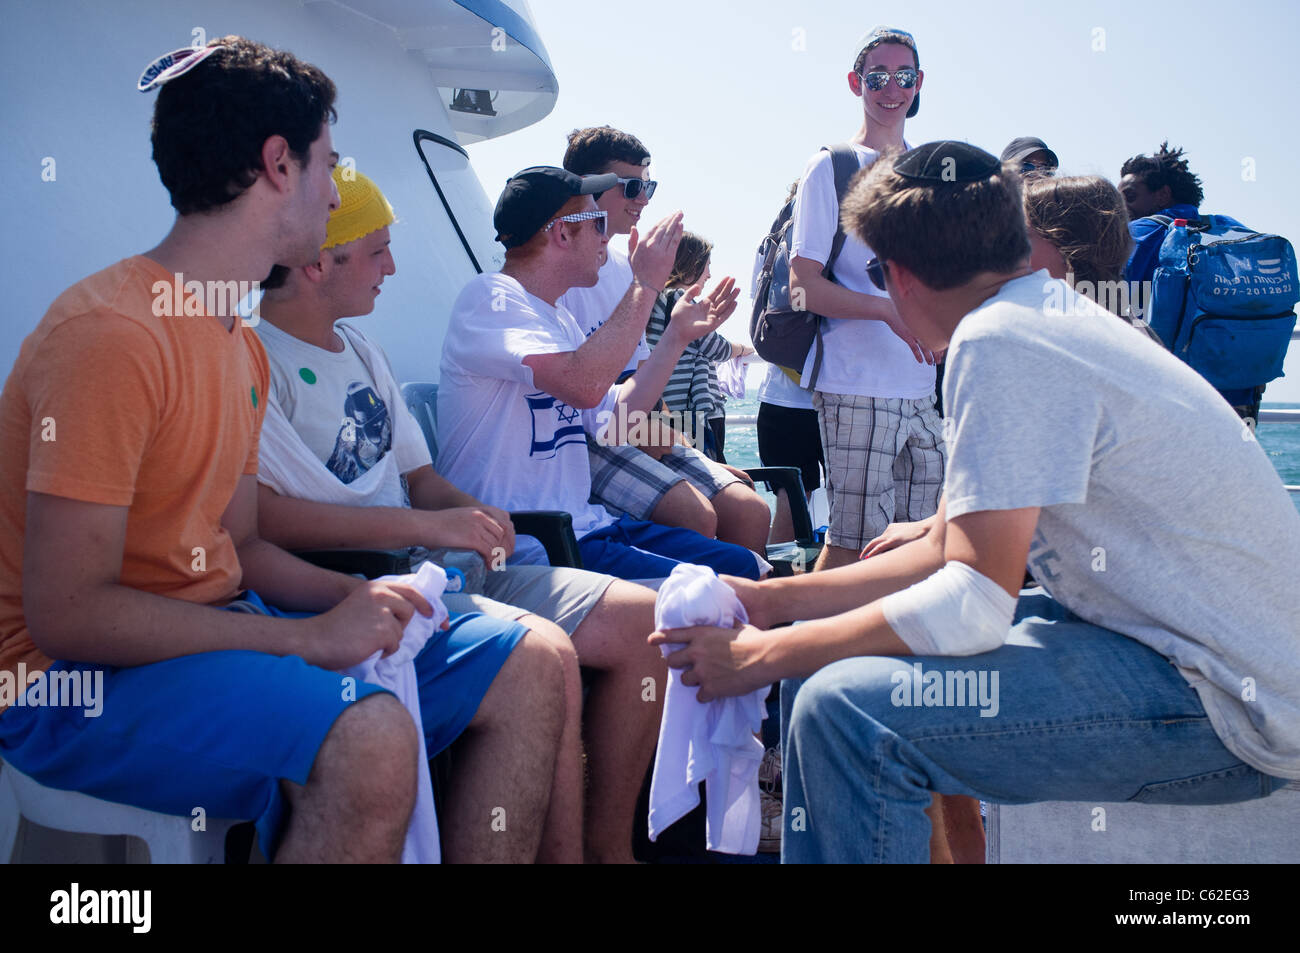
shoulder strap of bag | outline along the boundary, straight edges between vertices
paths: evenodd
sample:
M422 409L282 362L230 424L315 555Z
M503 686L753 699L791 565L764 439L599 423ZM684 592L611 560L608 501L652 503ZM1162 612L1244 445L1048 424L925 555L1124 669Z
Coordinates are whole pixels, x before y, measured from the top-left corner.
M857 153L848 142L822 148L830 153L832 158L837 206L842 203L852 179L860 169ZM834 264L842 250L846 236L842 224L837 214L837 226L830 253L823 272L825 277L830 278Z
M833 146L824 146L822 150L831 153L837 202L837 211L848 190L849 183L860 168L856 151L847 143L841 143ZM828 258L822 272L823 276L833 281L833 267L842 250L846 237L839 215L837 214L836 231ZM809 384L810 388L815 388L824 355L824 347L822 339L822 324L819 318L814 344L815 355Z

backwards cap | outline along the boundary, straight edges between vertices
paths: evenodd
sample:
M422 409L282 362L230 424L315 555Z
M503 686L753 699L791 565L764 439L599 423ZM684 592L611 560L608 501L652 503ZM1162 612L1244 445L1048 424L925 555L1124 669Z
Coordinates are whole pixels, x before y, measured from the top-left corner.
M878 26L867 33L862 35L855 44L852 65L855 72L859 67L859 62L865 54L878 45L888 42L896 43L906 46L912 50L919 69L919 54L914 36L906 31L892 27ZM916 115L919 109L919 91L915 96L905 118L910 118Z

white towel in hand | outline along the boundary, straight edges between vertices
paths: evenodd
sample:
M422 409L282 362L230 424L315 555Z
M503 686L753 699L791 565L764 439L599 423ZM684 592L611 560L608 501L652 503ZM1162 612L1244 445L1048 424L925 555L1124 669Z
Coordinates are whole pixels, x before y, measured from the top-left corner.
M650 841L699 804L698 783L706 784L707 812L706 840L708 849L733 854L755 854L761 826L758 772L765 748L754 736L766 714L767 686L746 696L698 702L698 687L682 685L681 670L670 669L650 794L649 827ZM705 625L731 627L748 623L747 614L732 589L707 567L680 563L659 589L654 620L658 630ZM665 656L681 647L675 644L662 645Z
M742 357L735 357L717 364L716 369L719 388L724 398L730 399L741 400L745 398L746 390L746 373L748 365L755 359L754 355L746 355Z
M425 562L415 574L382 577L379 581L408 583L417 589L433 606L434 614L430 619L416 612L405 628L402 640L396 652L386 658L379 652L343 673L390 690L403 703L415 721L419 742L417 769L417 798L409 824L402 856L402 863L440 863L440 841L419 704L418 681L413 661L430 638L441 634L440 627L449 616L441 598L447 586L447 575L433 562Z

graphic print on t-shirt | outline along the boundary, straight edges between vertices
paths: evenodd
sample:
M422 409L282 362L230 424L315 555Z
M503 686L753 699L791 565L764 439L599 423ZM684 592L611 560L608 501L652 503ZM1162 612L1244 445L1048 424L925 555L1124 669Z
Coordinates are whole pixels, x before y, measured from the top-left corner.
M325 466L344 483L351 483L378 462L392 446L392 425L387 406L370 385L360 381L351 381L348 386L341 427L332 453Z
M585 434L580 412L550 395L540 392L524 395L530 411L532 424L532 437L529 456L544 459L553 458L560 447L570 443L585 443Z

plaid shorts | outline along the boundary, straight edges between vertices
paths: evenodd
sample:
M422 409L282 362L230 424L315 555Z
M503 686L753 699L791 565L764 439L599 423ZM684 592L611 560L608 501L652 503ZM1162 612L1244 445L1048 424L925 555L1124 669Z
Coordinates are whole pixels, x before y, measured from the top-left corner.
M587 440L592 483L591 502L603 505L616 516L625 513L634 519L648 521L653 511L665 494L679 481L686 479L710 500L727 486L742 481L728 470L714 463L697 450L678 445L658 461L640 449L627 445L605 446L588 435Z
M825 457L830 518L827 543L858 551L895 521L917 521L935 514L942 487L947 454L933 395L920 399L877 398L816 392L812 401L817 409Z

